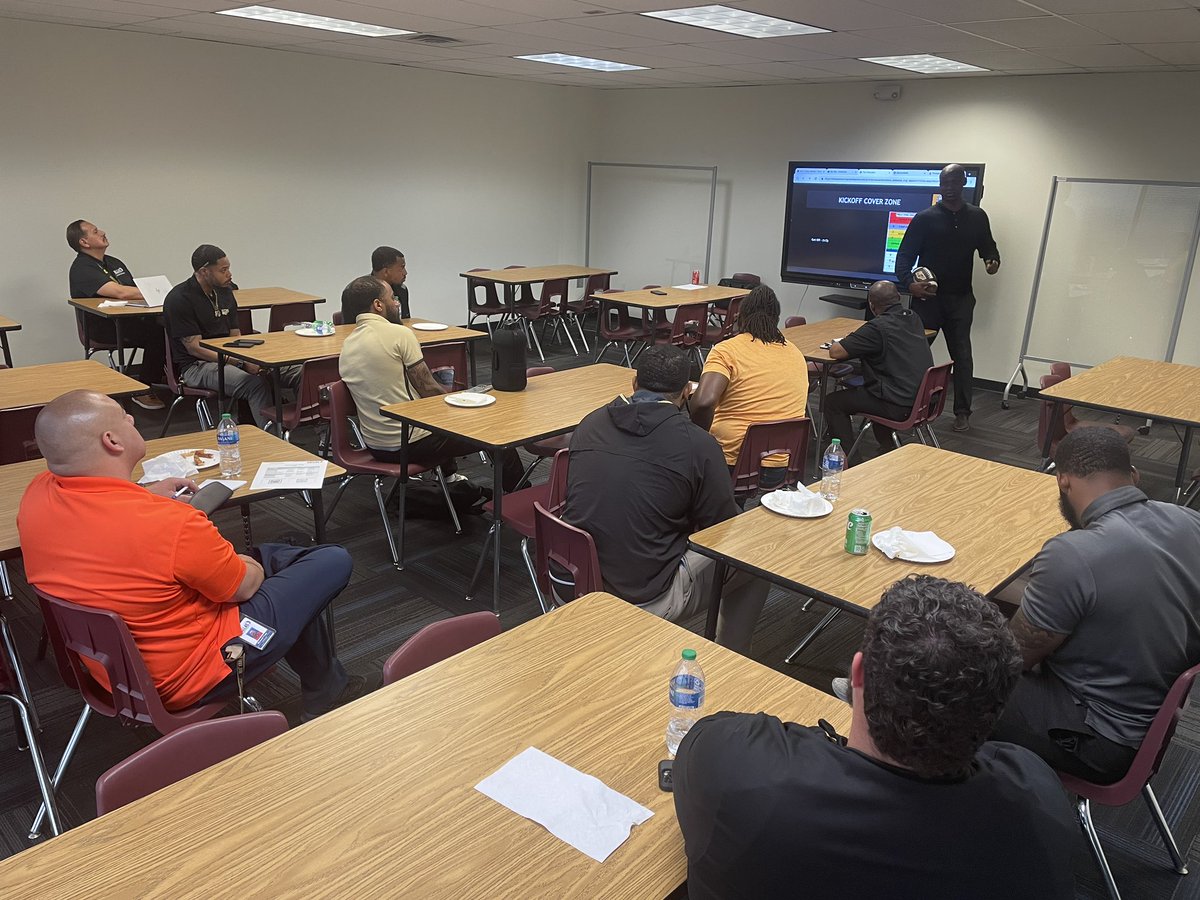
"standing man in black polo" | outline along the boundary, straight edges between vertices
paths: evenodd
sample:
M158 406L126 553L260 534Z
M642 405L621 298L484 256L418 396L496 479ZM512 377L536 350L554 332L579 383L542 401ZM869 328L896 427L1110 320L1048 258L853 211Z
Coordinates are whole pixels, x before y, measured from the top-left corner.
M164 301L164 317L172 342L172 354L179 369L181 382L189 386L215 390L219 382L216 352L199 345L201 341L241 335L237 325L237 305L231 287L233 282L230 262L224 251L214 245L206 244L197 248L192 255L193 276L173 288ZM230 358L224 366L224 384L226 395L247 401L257 424L261 427L268 421L261 411L275 404L270 384L261 374L258 366ZM300 366L282 368L280 375L282 382L294 387L298 383Z
M372 273L374 277L390 285L394 296L400 307L401 319L411 318L408 289L405 284L407 273L405 255L393 247L381 246L372 251Z
M955 431L968 431L972 397L973 363L970 333L976 299L972 292L973 253L978 252L989 275L994 275L1000 267L1000 257L987 214L979 207L962 201L962 191L966 184L966 172L960 164L945 166L940 175L941 201L915 215L906 231L897 254L896 273L901 283L912 295L912 307L929 329L944 331L948 351L953 361ZM912 271L918 263L933 270L937 282L914 281Z
M97 298L126 301L144 299L136 285L131 272L121 260L107 254L109 242L105 232L86 220L75 220L66 227L67 244L78 253L69 270L69 291L72 299ZM122 327L124 343L131 347L143 348L141 378L147 385L163 380L165 356L162 328L149 316L129 319ZM87 333L94 340L108 344L116 344L116 326L107 319L92 315L87 323ZM131 397L137 405L150 410L162 409L165 405L151 391ZM81 324L86 313L76 310L77 319Z

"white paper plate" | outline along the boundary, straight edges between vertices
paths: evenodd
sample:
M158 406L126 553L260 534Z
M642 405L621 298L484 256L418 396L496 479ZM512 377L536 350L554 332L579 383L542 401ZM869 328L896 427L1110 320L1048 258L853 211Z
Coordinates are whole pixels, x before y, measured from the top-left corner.
M825 516L833 511L833 504L818 495L814 494L822 502L815 512L796 512L787 501L791 500L787 495L801 493L797 491L784 491L780 490L764 494L761 498L761 505L773 512L789 517L800 518L817 518Z
M444 396L445 402L453 406L474 408L486 406L496 402L495 396L488 394L465 392L458 392Z
M219 465L220 459L219 451L207 448L193 448L176 451L173 453L181 458L188 464L192 465L198 470L204 470ZM196 453L207 455L200 457L197 462Z
M939 538L944 548L940 553L930 556L909 555L905 553L898 554L896 559L908 562L926 564L945 562L953 558L956 552L952 546ZM882 553L878 543L879 533L872 535L871 542Z
M292 333L302 336L309 337L326 337L333 336L333 333L325 334L319 333L310 327L302 327L304 328L295 329Z
M440 331L447 330L449 326L441 323L427 322L415 323L410 326L412 329L424 331Z

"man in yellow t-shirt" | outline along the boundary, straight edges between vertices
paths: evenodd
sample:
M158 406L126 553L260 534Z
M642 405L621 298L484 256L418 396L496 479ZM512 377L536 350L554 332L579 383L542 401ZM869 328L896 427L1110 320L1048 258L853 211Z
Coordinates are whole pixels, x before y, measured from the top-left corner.
M759 285L741 302L737 317L739 334L714 346L706 361L697 390L689 402L693 422L711 432L720 444L727 465L732 468L736 463L747 429L751 424L805 416L808 381L807 363L799 349L786 340L779 329L780 305L774 291L766 285ZM788 458L781 454L764 459L764 467L773 471L763 473L762 485L769 488L781 482Z

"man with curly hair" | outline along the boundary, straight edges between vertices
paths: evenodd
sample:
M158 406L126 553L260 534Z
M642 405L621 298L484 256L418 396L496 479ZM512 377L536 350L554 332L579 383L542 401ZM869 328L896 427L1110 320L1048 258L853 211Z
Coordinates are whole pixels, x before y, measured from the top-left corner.
M997 608L965 584L915 575L892 585L870 615L862 647L851 663L853 715L849 737L841 740L829 726L806 727L767 715L721 712L698 721L681 743L673 772L675 804L688 858L688 893L692 899L797 896L802 885L819 885L823 894L891 898L1073 898L1072 862L1082 843L1067 798L1052 770L1025 748L985 741L1021 673L1021 653Z

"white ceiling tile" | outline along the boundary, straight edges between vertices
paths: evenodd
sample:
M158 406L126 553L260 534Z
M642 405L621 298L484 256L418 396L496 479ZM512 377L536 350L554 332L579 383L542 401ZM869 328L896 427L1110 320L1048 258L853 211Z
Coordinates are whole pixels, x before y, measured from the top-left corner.
M1119 44L1041 49L1040 55L1083 68L1114 68L1119 67L1156 66L1163 65L1162 61L1146 55L1131 47Z
M504 31L507 35L518 34L524 36L532 36L544 39L546 45L580 45L596 47L621 48L657 45L659 41L650 38L579 26L563 21L543 21L510 26L496 31Z
M694 41L697 37L714 35L715 32L663 20L630 13L592 16L581 19L568 20L571 24L642 37L650 38L663 43L686 43Z
M759 62L757 58L730 51L717 44L696 45L692 44L677 44L673 45L664 45L642 48L643 52L650 53L657 57L662 57L690 62L694 64L735 66L742 68L744 63Z
M1200 43L1157 43L1155 44L1141 44L1135 45L1137 49L1155 58L1171 64L1185 66L1200 65Z
M1089 13L1118 12L1186 8L1189 4L1184 0L1034 0L1037 6L1050 12L1062 15L1069 15Z
M539 19L570 19L585 16L590 10L605 9L605 3L593 4L576 0L476 0L474 1L495 9L506 10Z
M917 73L913 73L887 66L866 62L856 59L833 59L829 60L813 60L805 65L818 70L849 76L870 77L889 80L901 78L916 77Z
M1200 41L1200 10L1194 9L1095 14L1071 16L1072 21L1126 43L1191 42Z
M734 1L723 4L730 6L836 31L925 24L920 18L873 3L860 0L753 0L742 2ZM672 8L670 4L663 8Z
M955 58L959 61L994 71L1007 72L1023 72L1029 70L1044 71L1058 67L1065 71L1075 68L1069 64L1050 59L1024 50L1008 50L980 51L966 51L958 53Z
M826 59L835 58L837 54L829 52L821 52L808 46L800 46L787 37L764 39L738 37L727 40L721 40L694 44L701 47L713 46L725 51L732 52L766 61L802 61L812 59Z
M947 52L968 50L981 51L1002 49L1002 45L977 35L941 25L925 25L894 28L883 28L854 31L852 35L868 40L877 41L890 47L894 53L924 53L939 54Z
M760 44L780 42L787 42L792 46L818 52L828 57L845 58L890 55L890 47L879 37L862 37L860 33L836 33L806 35L761 39L748 39L755 43Z
M898 11L930 20L935 23L950 24L973 21L986 21L1028 17L1040 13L1034 6L1015 0L874 0L877 4L892 11Z
M345 2L341 0L323 0L318 4L304 0L261 0L261 4L279 8L393 28L422 32L435 32L442 28L453 27L458 24L447 19L418 14L412 11L370 6L357 2ZM222 9L234 8L239 5L251 5L251 0L227 0Z
M525 22L536 21L537 17L482 4L467 2L463 0L403 0L403 8L405 12L446 20L481 26L505 25ZM397 4L386 0L358 0L363 6L395 11Z
M828 78L832 73L792 63L782 62L759 62L738 66L741 70L758 74L769 75L791 80L810 80Z
M1064 19L1052 17L1039 17L1001 21L967 23L956 26L964 30L1021 49L1036 49L1050 47L1077 46L1095 44L1115 43L1113 38Z

